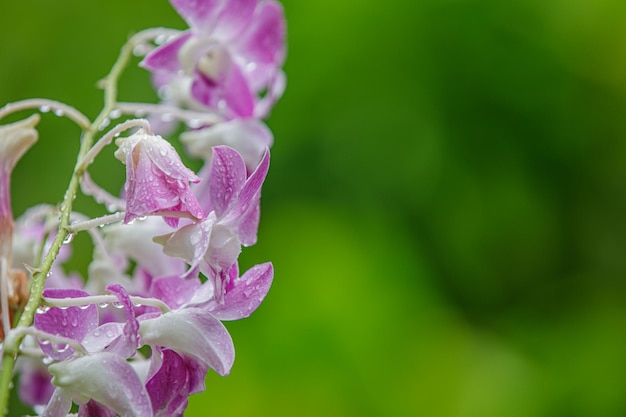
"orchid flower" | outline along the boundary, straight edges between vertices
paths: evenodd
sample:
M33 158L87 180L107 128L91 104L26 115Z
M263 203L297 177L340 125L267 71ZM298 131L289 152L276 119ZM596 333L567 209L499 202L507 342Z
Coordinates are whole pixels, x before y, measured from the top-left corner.
M134 355L139 344L138 329L139 325L134 315L133 306L125 290L120 285L110 285L107 289L117 297L126 315L126 323L110 322L98 326L98 309L94 304L84 307L52 308L35 316L35 328L44 332L76 341L84 349L83 353L76 352L73 347L66 345L60 346L43 339L39 344L43 352L56 362L50 365L48 369L53 376L52 383L56 388L42 415L49 417L65 417L73 401L84 407L103 407L121 416L152 417L152 411L149 397L142 381L127 359ZM44 296L51 298L74 298L86 296L85 292L78 290L46 290Z
M145 58L141 65L156 74L160 74L159 81L165 85L190 86L187 94L203 105L224 114L227 118L250 117L262 117L267 114L271 105L282 93L285 84L284 75L280 69L284 61L285 51L284 41L285 27L283 12L280 3L270 0L265 1L251 0L215 0L207 1L185 0L169 0L173 6L189 25L190 29L156 49ZM268 91L266 99L260 99L260 93ZM181 77L188 79L189 83L177 82Z
M203 217L202 211L189 187L189 182L196 182L201 181L193 172L184 166L173 146L159 136L147 134L142 130L128 137L120 138L116 141L119 148L114 155L126 165L127 179L125 186L127 209L124 222L128 223L139 217L155 214L165 214L164 220L173 227L178 226L178 218L166 214L172 214L198 219Z
M156 237L155 241L163 246L164 253L184 260L190 264L190 273L198 268L208 267L207 273L215 286L217 300L222 301L229 279L228 271L235 263L243 245L249 246L256 243L260 208L259 204L261 188L269 166L269 151L267 151L255 171L247 178L245 163L242 157L234 149L224 146L214 147L210 168L208 194L200 197L206 211L211 210L208 216L200 222L184 226L172 233Z

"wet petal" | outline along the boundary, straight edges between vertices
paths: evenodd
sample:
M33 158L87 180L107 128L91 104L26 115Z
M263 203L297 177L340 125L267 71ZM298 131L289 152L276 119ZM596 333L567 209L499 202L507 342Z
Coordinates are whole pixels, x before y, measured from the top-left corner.
M49 370L54 375L53 384L61 388L68 393L75 402L83 404L91 399L109 408L121 416L136 417L152 417L152 411L150 399L139 377L128 362L116 354L106 352L86 356L50 365Z
M63 336L80 342L90 332L98 326L98 313L96 305L90 305L85 307L51 308L44 313L36 314L34 320L35 328L51 334ZM63 360L69 357L74 353L74 349L65 345L63 346L55 346L47 341L40 341L40 347L47 355L56 360ZM43 294L45 297L54 298L76 298L88 296L89 294L81 290L73 289L46 289Z
M253 267L246 271L242 277L234 281L233 286L224 294L223 305L213 300L206 306L213 316L220 320L237 320L247 317L255 311L264 299L272 283L274 271L272 263L264 263Z
M234 349L230 335L221 322L202 309L194 308L185 308L185 309L169 312L157 318L141 321L140 326L140 332L143 342L147 344L166 347L175 351L180 354L191 356L211 367L220 375L225 375L229 373L234 359Z
M178 55L180 49L192 35L191 31L186 31L177 37L153 50L143 59L139 65L149 70L160 72L167 72L176 73L181 67Z
M237 151L227 146L216 146L213 150L213 156L211 160L211 166L209 188L211 203L218 217L221 217L234 202L246 182L246 167L243 159Z
M72 400L68 393L61 389L57 388L54 391L51 398L43 412L41 413L41 417L66 417L70 409L72 404Z

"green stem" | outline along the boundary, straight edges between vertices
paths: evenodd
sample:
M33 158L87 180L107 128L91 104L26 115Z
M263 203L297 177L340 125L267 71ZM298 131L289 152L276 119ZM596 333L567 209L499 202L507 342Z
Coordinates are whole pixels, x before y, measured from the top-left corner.
M57 234L49 250L38 269L33 275L29 299L21 316L17 327L27 327L32 325L36 310L41 305L45 279L64 242L67 237L73 200L75 199L80 183L88 164L83 163L83 159L93 144L98 131L98 127L107 119L111 111L115 108L117 97L117 84L120 76L131 58L134 45L132 37L122 48L118 57L110 72L101 84L104 91L104 106L102 110L83 135L76 165L62 203L60 207L60 219ZM9 394L13 372L23 334L19 334L15 337L6 339L3 348L2 366L0 376L0 415L6 416L8 411Z

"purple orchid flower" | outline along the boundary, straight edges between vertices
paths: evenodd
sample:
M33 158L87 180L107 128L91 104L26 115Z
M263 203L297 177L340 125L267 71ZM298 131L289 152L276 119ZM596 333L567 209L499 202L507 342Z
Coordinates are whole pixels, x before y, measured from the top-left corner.
M229 271L236 261L243 245L249 246L256 243L260 209L260 200L261 188L269 167L269 149L256 169L248 178L244 160L238 152L226 146L214 147L210 168L208 194L199 196L199 200L209 214L206 218L199 222L184 226L175 232L154 238L156 242L163 245L163 251L168 255L182 259L190 264L189 275L199 268L212 280L215 287L216 300L222 301L230 278Z
M281 4L271 0L264 1L252 0L170 0L171 4L191 27L174 39L156 49L145 58L141 65L157 74L166 74L158 78L165 83L170 83L182 77L191 79L189 94L198 102L207 107L220 111L228 118L249 117L264 117L272 104L282 93L285 84L284 75L280 69L285 58L285 22ZM264 91L269 92L263 101L258 97Z
M247 317L260 305L270 288L273 276L273 266L269 263L255 266L239 278L237 264L231 270L232 279L222 305L215 301L213 284L209 281L202 284L198 278L182 279L177 276L163 277L154 281L150 295L162 300L175 310L159 317L141 320L140 333L144 342L156 345L153 351L149 375L147 379L146 388L151 398L155 416L180 416L187 405L187 397L193 393L205 391L204 380L209 367L213 368L218 374L225 375L230 371L234 357L231 340L224 328L218 324L220 320L236 320ZM187 323L191 319L191 326Z
M74 401L84 409L78 415L116 415L140 417L153 417L151 402L142 380L127 359L135 355L139 342L139 324L134 314L134 308L126 291L119 285L111 285L106 288L117 297L126 315L126 323L108 323L98 326L97 321L98 312L96 306L60 308L50 308L47 312L37 315L35 319L35 327L41 331L75 340L83 346L87 354L79 354L69 347L40 342L40 348L53 359L57 361L47 368L53 376L52 383L56 387L42 415L48 417L65 417ZM85 296L85 292L77 290L45 290L44 296L52 298L73 298ZM98 410L106 410L98 414L92 414Z
M115 143L120 147L115 153L116 157L126 164L127 178L125 185L125 190L127 206L124 222L128 223L139 217L155 214L163 214L166 222L174 228L178 225L178 217L186 217L197 219L203 218L203 212L189 186L189 182L197 182L201 180L193 172L184 166L177 153L171 144L159 136L147 134L142 130L126 138L119 138ZM171 213L177 217L166 216Z

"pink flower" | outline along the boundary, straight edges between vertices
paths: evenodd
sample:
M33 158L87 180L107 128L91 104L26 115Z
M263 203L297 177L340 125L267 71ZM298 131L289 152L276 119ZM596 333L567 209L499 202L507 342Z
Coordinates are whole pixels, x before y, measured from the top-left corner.
M155 242L163 245L165 254L185 260L191 265L190 273L199 267L214 282L216 299L221 303L230 279L229 271L236 261L243 245L249 246L256 243L260 211L260 202L261 188L269 168L269 153L267 149L262 160L252 174L248 177L244 160L238 152L228 146L215 146L213 150L209 175L209 186L199 198L205 210L210 214L199 222L184 226L173 233L156 237Z
M264 1L252 0L169 0L191 28L152 52L142 61L142 66L155 73L160 82L184 85L174 80L182 78L191 79L189 94L198 102L223 114L228 118L249 117L262 117L267 114L272 103L281 95L284 88L285 79L281 69L285 55L285 23L281 4L271 0ZM260 99L261 93L266 93L266 98Z
M199 182L200 178L184 166L176 151L171 144L159 136L147 134L142 130L126 138L120 138L115 143L120 147L115 153L116 157L126 164L127 177L125 185L126 202L127 206L124 222L128 223L139 217L157 214L163 215L166 222L173 227L178 226L178 217L186 217L199 220L205 216L189 186L189 182Z

